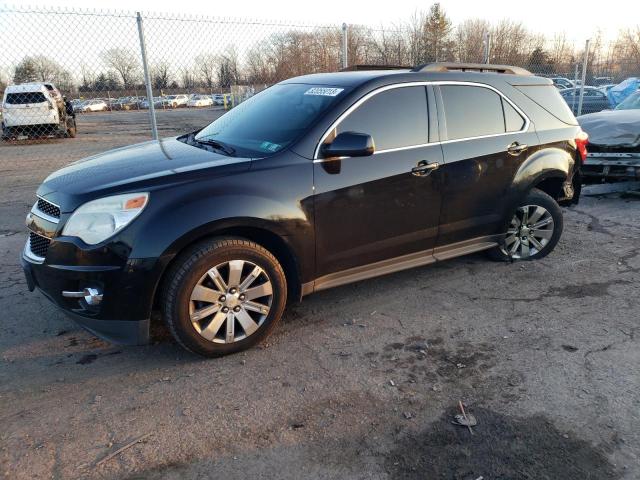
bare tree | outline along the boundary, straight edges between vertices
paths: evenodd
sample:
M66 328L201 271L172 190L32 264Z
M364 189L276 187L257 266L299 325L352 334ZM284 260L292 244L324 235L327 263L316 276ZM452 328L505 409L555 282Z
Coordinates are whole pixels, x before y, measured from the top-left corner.
M217 81L218 57L211 53L203 53L196 56L194 60L198 70L199 77L203 85L210 90L213 89Z
M151 69L151 81L154 89L161 89L168 88L170 83L170 67L167 61L161 61L153 65Z
M454 42L452 37L453 29L452 23L444 11L439 3L434 3L427 13L421 12L417 12L413 15L408 24L408 41L409 45L408 50L411 63L415 65L428 62L452 60L454 57Z
M375 51L376 57L373 63L385 65L402 65L408 63L408 58L407 39L400 27L393 26L389 29L381 28L373 33L370 37L371 48Z
M196 76L192 68L188 67L183 67L180 71L180 78L182 86L186 89L191 89L197 86Z
M218 82L220 87L227 89L231 87L231 85L237 84L239 80L239 65L237 52L234 46L229 46L224 53L219 56L218 63Z
M456 27L456 54L458 61L465 62L479 63L483 61L484 51L483 47L484 35L489 32L491 28L490 24L486 20L478 19L468 19Z
M54 82L58 88L65 90L69 90L73 88L73 82L70 73L53 60L43 55L35 55L37 56L24 57L20 63L15 67L14 78L14 83L35 82Z
M500 63L516 65L526 65L530 53L537 47L545 43L542 39L532 34L525 28L521 22L516 22L509 20L503 20L493 27L491 33L491 56L490 60L495 63Z
M565 75L571 75L574 65L576 61L574 45L567 40L566 33L554 35L550 42L549 57L550 62L554 64L557 71Z
M129 50L122 48L113 48L103 52L102 57L107 66L115 70L120 77L124 88L126 89L132 87L139 78L139 64L137 59Z

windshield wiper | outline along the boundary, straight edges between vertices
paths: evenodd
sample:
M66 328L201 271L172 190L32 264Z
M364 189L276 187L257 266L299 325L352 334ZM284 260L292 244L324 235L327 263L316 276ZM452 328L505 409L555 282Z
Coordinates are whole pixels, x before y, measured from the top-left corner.
M224 153L229 156L234 156L236 151L234 148L224 143L217 140L209 139L198 139L194 136L193 138L195 142L212 147L223 152Z

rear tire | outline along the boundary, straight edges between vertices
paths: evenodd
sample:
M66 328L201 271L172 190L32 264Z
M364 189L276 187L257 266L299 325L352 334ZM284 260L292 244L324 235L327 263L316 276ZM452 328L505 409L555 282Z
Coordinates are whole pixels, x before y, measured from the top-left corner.
M505 229L507 233L501 245L489 251L489 256L496 261L507 261L520 260L529 261L543 258L553 251L561 236L563 229L563 217L561 208L555 200L545 192L534 188L527 195L512 212Z
M162 315L176 341L187 350L208 357L215 357L238 352L249 348L265 339L281 319L287 300L287 284L283 269L275 257L260 245L242 238L218 238L204 241L193 246L179 256L167 273L161 301Z

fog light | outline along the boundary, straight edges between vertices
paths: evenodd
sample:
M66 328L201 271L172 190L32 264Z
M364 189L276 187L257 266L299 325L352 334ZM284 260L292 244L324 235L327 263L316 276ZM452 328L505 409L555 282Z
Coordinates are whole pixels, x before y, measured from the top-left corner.
M62 296L66 298L83 298L87 304L93 306L98 305L102 301L103 295L99 289L95 288L84 288L83 291L62 291Z

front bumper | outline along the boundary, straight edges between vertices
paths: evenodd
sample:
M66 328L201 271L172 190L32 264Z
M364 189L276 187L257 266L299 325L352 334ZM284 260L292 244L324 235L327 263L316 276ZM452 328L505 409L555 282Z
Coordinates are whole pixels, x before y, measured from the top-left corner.
M51 253L44 262L35 262L28 254L28 247L22 254L21 262L30 292L37 288L52 302L81 326L97 336L111 342L126 345L137 345L149 343L149 321L155 289L162 270L160 259L128 259L120 264L104 265L108 262L91 262L103 256L99 252L85 251L72 244L65 242L53 242L50 247ZM97 305L90 305L82 298L68 298L63 296L62 291L81 291L85 288L95 288L103 292L103 300ZM60 260L59 254L64 251L73 252L71 256L63 255L67 259L72 259L74 265L51 261Z
M590 179L598 181L606 180L610 181L615 180L640 180L640 152L588 152L586 160L582 168L583 175L587 181Z

